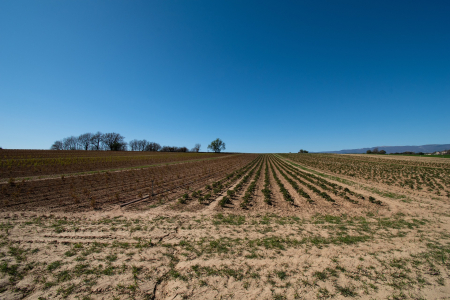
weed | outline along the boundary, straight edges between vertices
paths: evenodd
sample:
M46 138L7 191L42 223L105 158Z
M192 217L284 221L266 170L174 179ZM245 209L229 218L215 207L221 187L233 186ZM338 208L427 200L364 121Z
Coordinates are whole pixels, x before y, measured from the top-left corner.
M55 261L51 263L47 266L47 270L49 270L51 272L55 270L61 266L62 264L62 262L60 261Z

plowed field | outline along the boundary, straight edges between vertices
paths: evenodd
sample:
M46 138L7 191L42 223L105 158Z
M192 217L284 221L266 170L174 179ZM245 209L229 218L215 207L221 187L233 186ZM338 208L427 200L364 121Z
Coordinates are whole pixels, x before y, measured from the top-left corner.
M397 160L368 156L297 154L229 154L204 156L200 155L141 167L124 165L118 170L95 168L94 173L72 174L50 173L48 177L16 178L8 177L1 183L0 206L1 212L0 299L310 299L448 299L450 294L450 223L447 163L434 160ZM413 188L407 185L401 186L406 180L413 180Z

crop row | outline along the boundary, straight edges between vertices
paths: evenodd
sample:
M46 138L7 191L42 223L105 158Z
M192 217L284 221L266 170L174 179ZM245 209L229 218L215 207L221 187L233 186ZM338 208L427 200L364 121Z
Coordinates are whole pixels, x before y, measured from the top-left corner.
M277 168L280 173L291 185L294 189L301 197L305 198L308 203L313 203L313 201L309 195L309 194L304 191L296 182L285 174L282 170L282 169L277 166ZM286 171L291 177L295 178L295 175L287 171ZM311 186L310 189L314 189L315 188ZM320 192L319 190L319 194L320 196Z
M372 157L311 154L282 154L283 157L299 163L305 166L330 172L339 175L343 175L364 180L372 184L377 183L409 189L415 190L432 192L438 195L446 195L450 197L450 163L429 163L410 161L406 161L398 159L376 159Z
M0 202L4 206L31 205L35 206L44 205L63 206L69 203L82 205L81 204L111 203L140 198L145 194L157 194L161 197L168 197L169 192L182 188L188 189L201 183L216 178L220 178L247 164L257 157L254 155L238 155L214 160L192 162L184 164L178 164L135 170L119 172L108 172L82 176L63 177L54 179L17 182L13 182L1 185Z
M265 169L265 173L264 184L263 189L261 190L264 196L264 202L269 205L273 204L272 203L271 197L272 195L270 182L269 171L269 167L266 159Z
M244 176L241 181L245 179L248 175L243 176L250 170L250 173L252 173L256 164L261 160L261 156L258 157L245 166L228 174L222 179L212 183L212 185L207 184L203 189L199 189L193 192L189 198L189 193L185 193L181 198L177 199L180 204L186 204L191 200L197 198L200 204L208 204L214 200L216 196L223 192L223 190L231 186L234 182L238 180ZM228 190L228 194L230 195L230 190ZM228 202L227 198L225 201Z
M313 174L308 173L300 170L285 162L280 159L275 157L274 159L277 170L291 185L297 193L311 203L312 203L310 195L306 192L305 192L301 186L303 186L310 190L320 197L331 202L337 202L326 192L330 192L337 196L342 197L343 199L355 204L359 203L357 199L365 199L364 196L347 188L342 187L338 184L330 182ZM380 205L382 204L380 200L376 200L374 197L370 196L368 201Z
M241 208L246 209L247 209L250 203L250 201L253 197L256 189L256 185L261 173L262 165L263 167L263 162L261 162L257 171L254 178L248 187L243 197L243 201L241 203Z
M0 160L0 178L9 178L24 177L74 173L121 168L136 167L175 162L211 158L216 158L230 155L231 154L200 153L159 153L147 152L145 155L138 151L139 155L116 155L117 152L91 151L88 152L96 155L90 156L78 156L80 151L67 151L73 155L71 156L52 157L46 158L6 159ZM57 151L57 153L65 154L66 151ZM85 154L85 150L80 154ZM124 154L128 152L118 152Z
M272 174L283 196L284 200L288 201L289 203L294 204L294 200L287 189L286 189L281 181L277 176L274 167L273 169L272 161L270 164L271 171L272 169Z
M129 151L105 151L101 150L97 151L73 150L66 150L62 151L58 150L35 150L13 149L2 149L0 152L0 160L15 159L20 159L24 160L29 159L44 159L80 157L103 157L107 156L110 157L121 156L119 157L128 156L135 156L150 155L157 156L155 155L182 154L188 154L186 153L177 153L159 152Z

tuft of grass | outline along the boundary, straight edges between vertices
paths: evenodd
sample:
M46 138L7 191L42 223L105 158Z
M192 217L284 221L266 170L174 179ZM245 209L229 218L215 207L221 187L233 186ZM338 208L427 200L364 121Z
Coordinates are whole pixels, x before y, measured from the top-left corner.
M229 225L241 225L245 223L245 216L237 215L230 214L225 216L223 214L219 213L213 217L213 224L216 225L226 224Z
M283 280L287 278L288 276L286 272L284 271L276 271L275 273L279 279Z
M62 264L62 262L60 261L55 261L51 263L47 266L47 270L49 270L51 272L55 270L61 266Z
M358 295L354 290L356 289L352 286L342 287L338 285L335 286L335 287L338 292L342 295L346 297L355 297Z
M62 271L57 274L56 277L59 283L60 282L64 282L72 279L72 278L71 274L69 270L64 270L66 271Z
M117 255L109 255L105 257L106 259L107 260L111 262L113 262L117 260Z
M323 272L317 271L312 275L318 279L323 281L327 279L328 277L328 275L326 271L321 271Z

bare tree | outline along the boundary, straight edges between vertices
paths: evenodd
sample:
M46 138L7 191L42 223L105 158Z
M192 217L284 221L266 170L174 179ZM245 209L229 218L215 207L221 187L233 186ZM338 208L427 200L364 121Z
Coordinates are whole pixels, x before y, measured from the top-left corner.
M102 133L98 131L98 132L92 135L91 140L91 145L93 150L101 150L102 140L103 133L102 135Z
M186 147L167 146L163 146L160 151L163 152L188 152L188 148Z
M90 145L91 145L91 141L93 134L91 133L87 133L80 135L78 138L78 143L81 149L88 150Z
M138 143L138 150L141 151L145 151L146 148L149 142L144 139L143 140L139 140Z
M102 142L109 150L114 151L122 151L126 150L127 146L127 145L124 140L126 138L124 137L118 133L107 133L103 134L102 138Z
M149 142L147 146L146 147L145 151L159 151L161 148L160 144L153 142Z
M176 147L167 146L163 146L160 150L162 152L174 152L174 148Z
M63 148L64 146L62 141L56 141L51 147L50 149L53 150L63 150Z
M137 151L139 147L139 144L138 146L139 141L135 139L133 141L132 139L129 143L129 144L131 151Z
M191 152L199 152L201 147L201 144L198 143L196 144L195 145L191 150Z
M74 136L72 136L63 139L63 149L66 150L78 150L78 138Z
M131 151L146 151L147 147L149 144L150 143L146 140L145 139L141 140L133 139L135 140L130 141L129 144Z
M119 148L118 146L118 151L128 151L128 143L124 142L120 143Z

